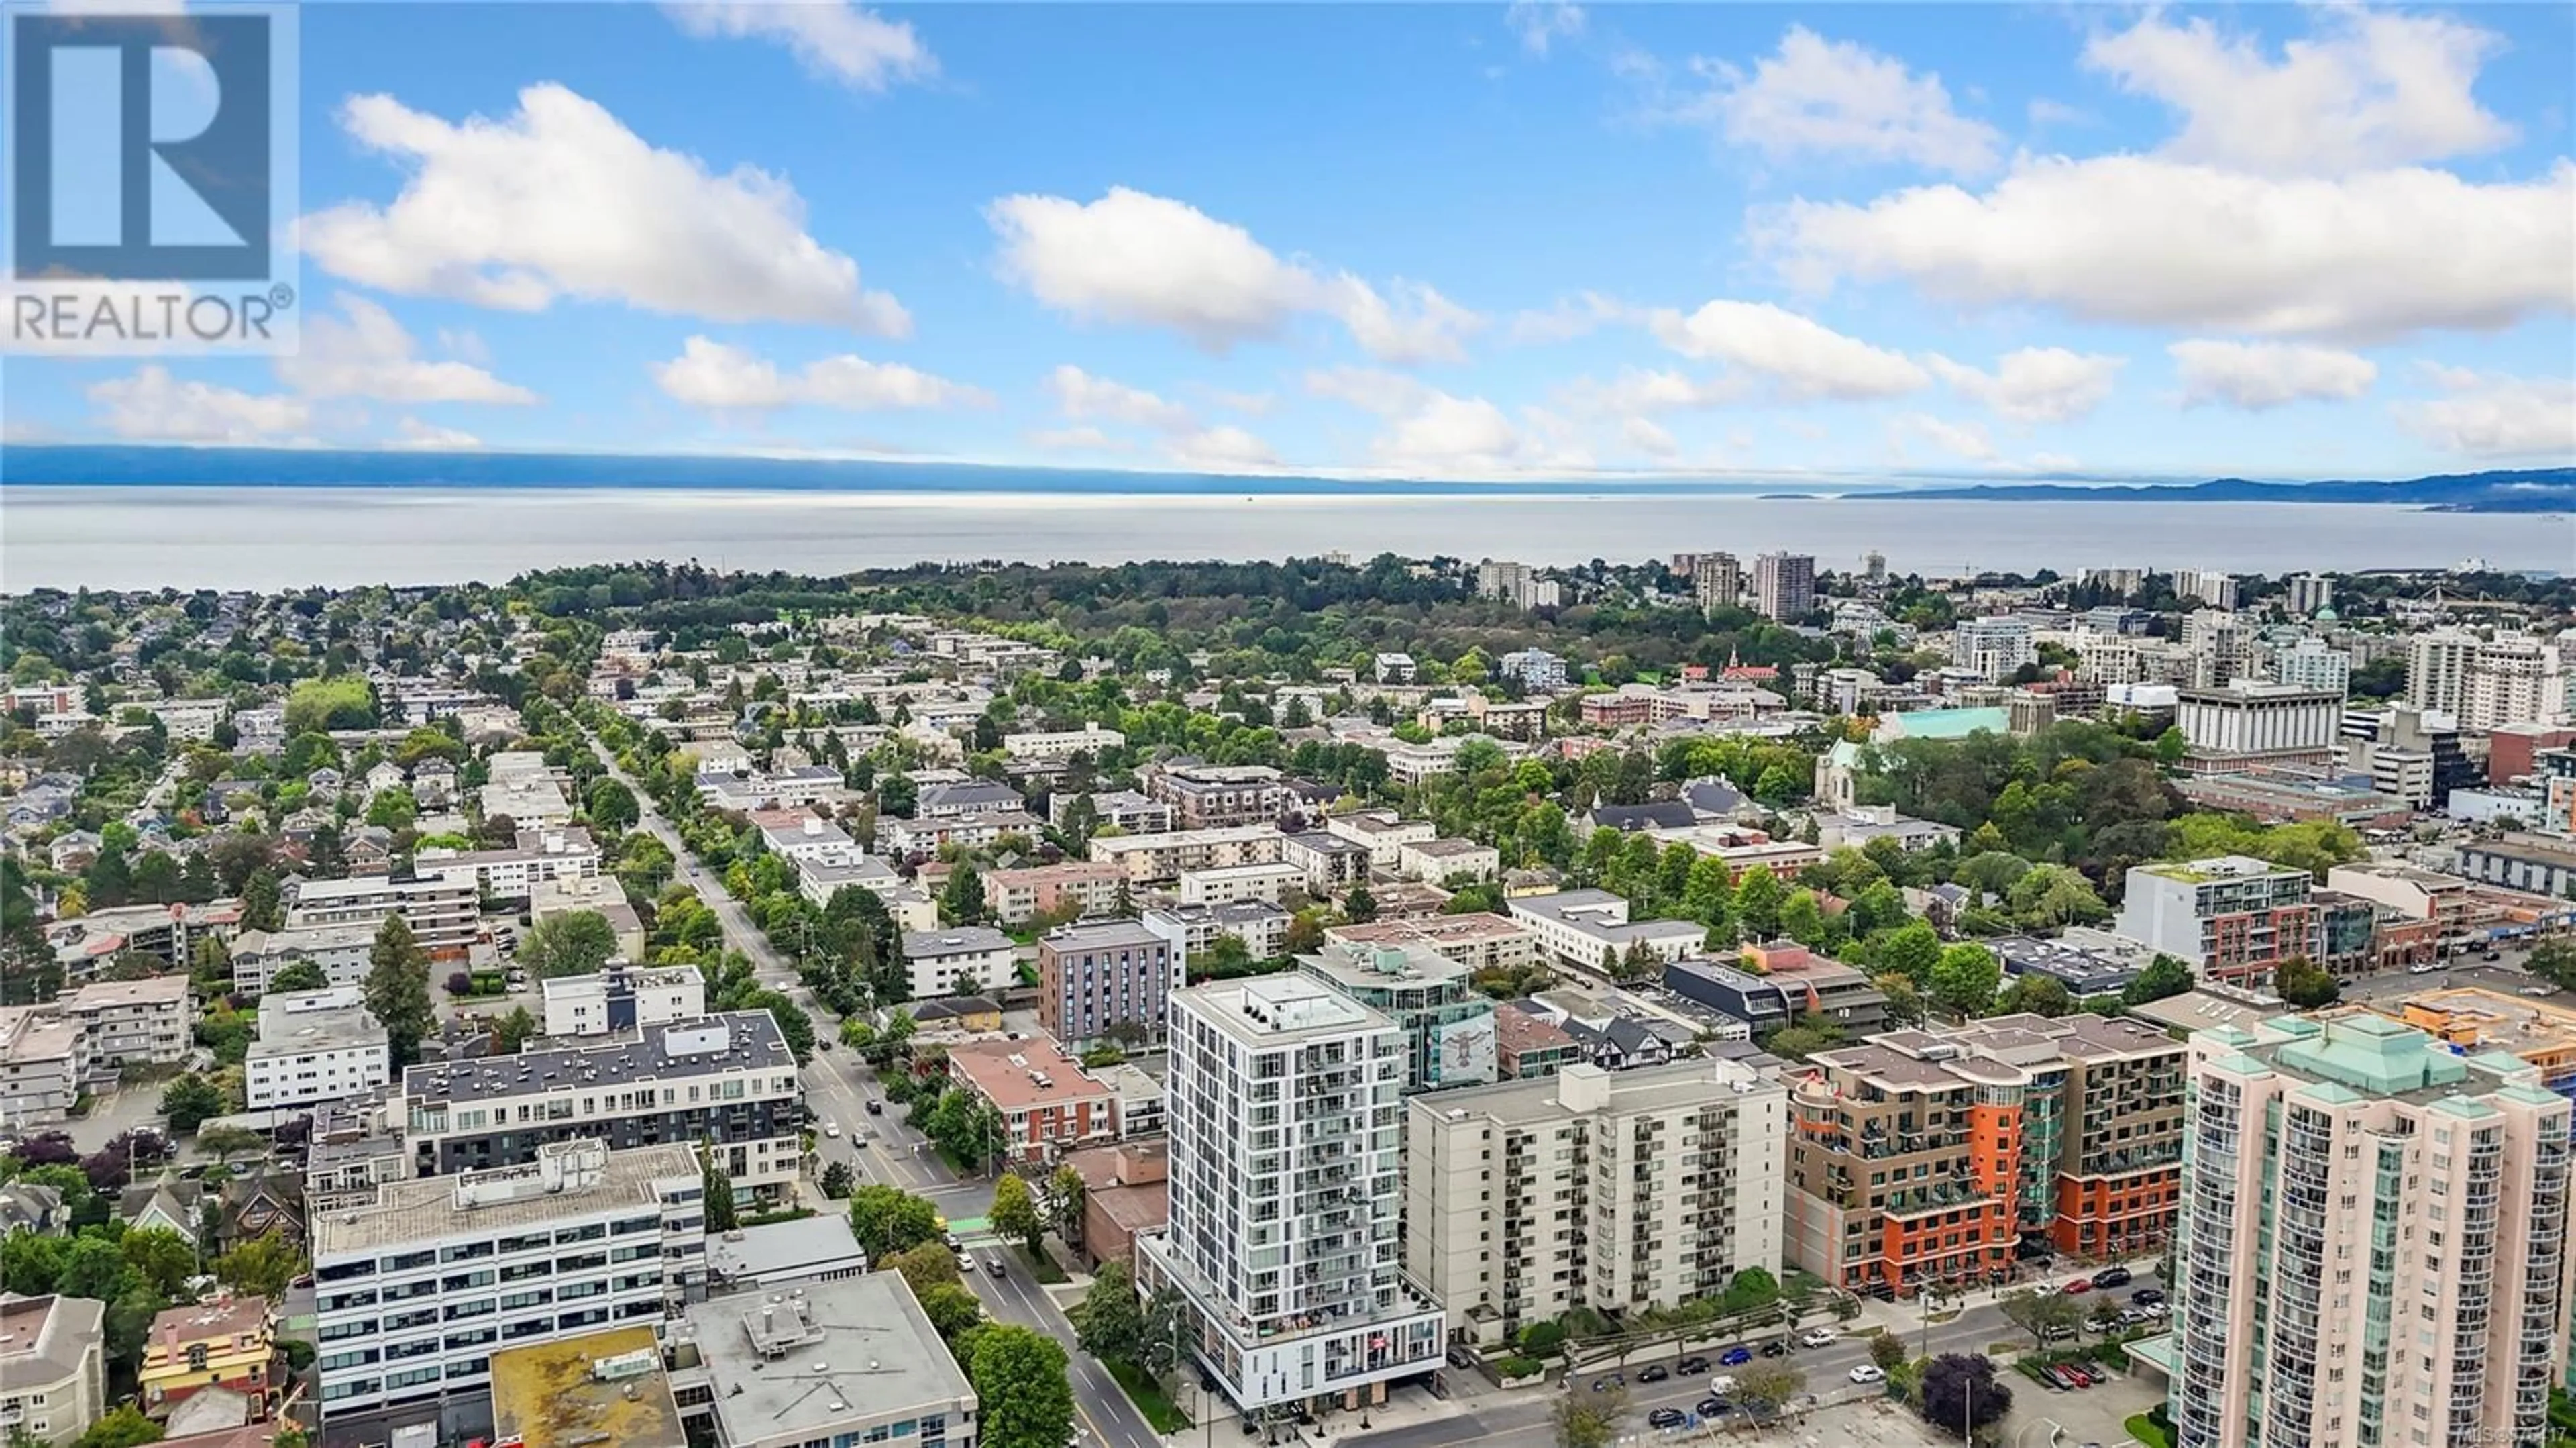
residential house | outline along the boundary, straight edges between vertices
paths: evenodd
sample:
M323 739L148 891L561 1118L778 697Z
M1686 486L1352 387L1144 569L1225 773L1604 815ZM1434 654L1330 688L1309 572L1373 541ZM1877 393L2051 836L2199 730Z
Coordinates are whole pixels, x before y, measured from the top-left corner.
M200 1390L221 1389L239 1393L266 1412L272 1393L282 1387L283 1363L275 1332L276 1325L269 1301L262 1296L218 1297L210 1302L168 1308L155 1317L146 1339L138 1374L138 1394L147 1415L165 1419L175 1407Z
M48 1448L66 1448L80 1439L106 1411L105 1324L106 1304L97 1300L50 1295L34 1297L0 1293L0 1416L11 1435L20 1432Z

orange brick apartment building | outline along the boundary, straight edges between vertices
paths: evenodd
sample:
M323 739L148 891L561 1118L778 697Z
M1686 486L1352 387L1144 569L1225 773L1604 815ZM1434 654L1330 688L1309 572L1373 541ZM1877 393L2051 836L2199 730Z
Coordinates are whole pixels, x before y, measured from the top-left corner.
M2154 1250L2170 1232L2177 1197L2182 1127L2183 1045L2147 1023L2082 1015L2054 1019L2015 1014L1952 1030L1902 1030L1870 1036L1858 1045L1819 1054L1793 1077L1786 1260L1849 1290L1902 1295L1929 1281L1958 1286L2007 1280L2023 1237L2041 1235L2057 1250L2085 1257L2123 1257Z

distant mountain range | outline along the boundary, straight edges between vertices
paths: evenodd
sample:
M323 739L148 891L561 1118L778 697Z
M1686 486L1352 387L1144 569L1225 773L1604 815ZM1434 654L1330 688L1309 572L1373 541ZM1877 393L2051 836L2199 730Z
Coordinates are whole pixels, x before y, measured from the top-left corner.
M2399 481L2262 482L2239 478L2224 478L2191 485L1989 484L1913 492L1916 497L1994 501L2056 500L2097 502L2174 501L2390 504L2440 511L2540 513L2576 511L2576 467L2431 476Z
M215 448L18 443L0 446L0 481L12 485L87 486L559 488L657 487L869 492L1158 494L1521 493L1650 494L1660 492L1731 493L1771 497L1887 496L1972 501L2371 503L2448 511L2576 513L2576 468L2484 472L2389 481L2263 482L2231 477L2194 484L2163 482L1983 483L1919 487L1895 479L1824 482L1810 475L1689 479L1594 478L1475 480L1357 480L1285 475L1247 476L984 465L924 460L814 459L727 455ZM1783 484L1813 491L1781 493Z

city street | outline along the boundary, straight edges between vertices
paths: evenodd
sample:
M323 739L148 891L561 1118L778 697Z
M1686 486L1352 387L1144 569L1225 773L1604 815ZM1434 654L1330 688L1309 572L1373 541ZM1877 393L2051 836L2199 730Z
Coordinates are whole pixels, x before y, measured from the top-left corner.
M628 787L637 801L640 825L661 842L674 858L674 879L691 887L719 919L725 930L727 944L744 952L751 959L761 983L783 991L807 1010L814 1009L791 963L769 944L739 905L724 889L721 880L701 867L672 824L664 817L642 785L619 767L612 754L594 734L584 731L586 739L611 776Z
M1474 1407L1458 1415L1338 1439L1338 1448L1444 1448L1465 1443L1496 1444L1506 1448L1548 1448L1556 1441L1551 1415L1560 1391L1589 1393L1594 1382L1617 1370L1606 1362L1574 1373L1568 1389L1528 1389L1477 1395ZM1902 1332L1909 1354L1983 1353L1995 1343L2029 1344L2029 1335L2006 1319L1993 1297L1973 1298L1953 1320L1924 1327L1919 1316ZM1840 1326L1841 1338L1827 1347L1793 1350L1783 1359L1755 1359L1793 1366L1806 1374L1806 1391L1826 1404L1874 1396L1879 1389L1850 1383L1849 1370L1869 1360L1866 1321ZM1646 1434L1645 1414L1661 1406L1688 1411L1709 1393L1710 1376L1674 1377L1650 1385L1636 1382L1637 1369L1652 1361L1670 1366L1683 1353L1665 1348L1639 1352L1625 1371L1627 1402L1634 1434ZM2124 1299L2133 1288L2162 1285L2154 1272L2140 1270L2131 1285L2111 1294ZM1688 1351L1715 1360L1732 1342ZM1830 1319L1811 1315L1806 1326L1822 1325ZM1743 1339L1743 1345L1758 1349L1762 1338ZM2089 1308L2100 1293L2078 1298ZM1720 1366L1713 1375L1736 1371Z

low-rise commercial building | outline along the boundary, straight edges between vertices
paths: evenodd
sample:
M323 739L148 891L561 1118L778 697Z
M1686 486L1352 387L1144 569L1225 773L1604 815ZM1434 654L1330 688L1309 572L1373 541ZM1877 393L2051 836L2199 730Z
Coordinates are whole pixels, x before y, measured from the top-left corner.
M1165 1033L1169 994L1184 983L1185 956L1174 941L1140 920L1105 920L1064 926L1048 933L1038 943L1038 1011L1041 1028L1057 1040L1081 1046L1107 1039L1159 1042Z
M1739 1062L1707 1059L1614 1074L1587 1064L1569 1065L1551 1077L1412 1098L1405 1136L1405 1266L1447 1308L1450 1324L1497 1345L1529 1323L1552 1321L1577 1308L1617 1316L1720 1294L1737 1273L1757 1268L1776 1277L1781 1269L1782 1174L1789 1133L1783 1086Z
M105 1412L104 1318L107 1304L94 1299L0 1294L0 1422L11 1433L22 1431L39 1444L60 1448L77 1442Z
M543 1143L524 1164L383 1184L372 1203L315 1215L311 1231L320 1409L325 1420L484 1388L497 1350L619 1324L656 1324L704 1286L704 1177L694 1150L678 1141L614 1151L597 1138Z
M343 986L314 991L274 993L264 999L257 1017L258 1036L247 1046L243 1064L246 1109L255 1111L304 1106L366 1094L390 1083L388 1034L364 1005L360 988Z
M671 1387L684 1420L706 1419L713 1439L727 1448L807 1448L811 1445L882 1445L886 1448L974 1448L979 1438L979 1399L899 1272L868 1272L852 1278L767 1294L731 1294L691 1305L674 1331Z

